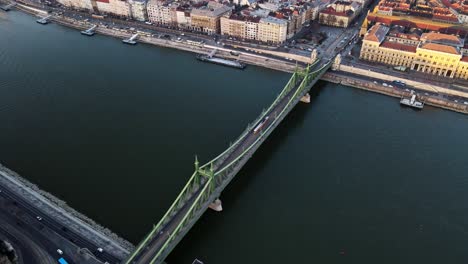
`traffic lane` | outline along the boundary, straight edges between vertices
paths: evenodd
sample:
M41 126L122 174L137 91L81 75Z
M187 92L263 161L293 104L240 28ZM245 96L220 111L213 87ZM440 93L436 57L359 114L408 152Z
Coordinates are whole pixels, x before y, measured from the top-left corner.
M9 223L12 223L18 227L23 232L21 232L24 236L33 241L38 245L46 252L55 259L62 257L57 251L60 247L51 241L48 237L44 236L41 232L34 227L34 224L31 224L32 221L26 221L27 219L19 217L15 217L9 213L2 210L0 210L1 213L0 216L3 219L9 219ZM73 261L69 261L69 263L73 264ZM28 264L30 262L25 262Z
M85 239L81 236L75 232L71 231L66 227L55 220L51 218L45 214L37 208L26 201L21 197L10 191L3 190L0 194L4 197L16 202L18 207L23 207L23 210L28 213L32 218L46 226L52 230L59 235L65 238L73 243L79 247L83 248L87 248L90 250L97 249L95 244ZM111 261L116 263L121 260L112 256L108 256L104 255L102 259L106 261ZM41 218L41 221L37 220L37 216Z
M134 257L137 263L146 263L150 261L156 250L160 248L169 237L167 234L171 234L188 211L194 200L200 193L203 188L207 183L206 181L199 190L190 199L190 201L185 204L182 210L177 213L176 217L172 218L168 224L162 229L165 233L158 233L149 243L142 252L142 255ZM222 169L222 168L237 158L241 153L245 151L246 147L251 145L259 137L263 131L263 128L267 127L278 118L278 115L291 99L297 90L300 84L300 81L294 90L293 88L274 108L269 111L269 115L275 114L267 120L266 120L262 129L259 133L253 133L253 130L250 131L248 136L244 138L241 142L223 163L218 167Z
M277 120L278 116L297 90L300 84L299 81L295 88L288 92L288 94L279 102L278 102L276 106L267 113L267 115L269 118L259 133L254 133L253 131L255 127L259 124L257 123L251 131L250 129L249 135L243 140L241 142L229 156L229 157L222 162L216 170L217 171L222 169L237 158L241 154L260 136L262 135L264 129L269 127L269 125Z
M149 242L139 256L137 255L134 259L136 263L140 263L144 264L148 263L153 258L169 237L175 230L178 225L189 210L191 206L195 200L200 194L203 189L208 183L206 180L184 205L178 212L175 217L172 217L168 223L162 227L158 234L155 235Z
M231 162L235 159L244 151L246 146L250 146L261 134L263 131L263 129L258 133L253 134L253 130L250 131L248 136L244 138L241 142L223 163L218 168L222 168L226 165ZM185 214L184 212L188 211L188 208L199 194L204 187L200 187L196 194L197 195L192 196L191 201L185 204L184 207L185 210L181 210L177 213L176 217L172 218L170 223L163 228L168 234L172 233L177 225ZM165 235L162 237L160 233L156 235L154 240L152 240L146 248L149 246L153 250L145 252L145 254L137 258L137 263L147 263L141 261L149 261L150 259L151 253L154 253L154 250L159 248L168 237ZM287 96L283 98L277 106L270 111L269 110L269 114L276 113L273 117L268 119L264 124L263 128L267 127L273 122L277 119L278 110L283 108L291 98L293 94L297 91L297 86L296 89L292 89ZM203 186L204 186L208 183L206 183Z
M21 242L19 238L23 236L20 231L15 228L16 223L8 223L6 218L1 215L0 218L0 239L4 240L10 243L13 247L18 257L18 262L26 264L40 264L45 263L39 261L40 257L33 252L32 240L22 238L24 239Z

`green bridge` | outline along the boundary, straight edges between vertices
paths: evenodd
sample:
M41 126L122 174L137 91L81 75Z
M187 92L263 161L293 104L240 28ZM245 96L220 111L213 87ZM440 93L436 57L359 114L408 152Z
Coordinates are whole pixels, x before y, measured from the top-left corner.
M240 136L234 143L216 158L201 166L196 158L195 163L195 170L185 186L158 224L154 226L150 233L144 238L124 263L129 264L137 263L144 264L162 263L166 257L208 208L219 196L224 189L265 140L301 99L330 67L332 60L316 60L314 64L308 66L303 70L296 70L292 75L287 84L268 109L264 110L260 115Z

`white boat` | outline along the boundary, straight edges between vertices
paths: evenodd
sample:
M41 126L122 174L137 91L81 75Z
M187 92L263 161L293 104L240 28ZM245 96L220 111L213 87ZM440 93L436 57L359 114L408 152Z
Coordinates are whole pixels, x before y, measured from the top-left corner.
M419 109L422 109L424 105L424 103L417 100L416 99L416 95L414 94L412 94L411 98L403 98L400 100L400 104L406 105L412 107Z

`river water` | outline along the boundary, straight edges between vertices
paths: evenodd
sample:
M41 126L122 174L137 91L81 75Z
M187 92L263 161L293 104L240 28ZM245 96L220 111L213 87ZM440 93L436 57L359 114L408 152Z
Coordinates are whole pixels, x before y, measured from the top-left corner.
M193 172L194 154L204 163L223 151L281 90L290 75L252 66L242 71L196 61L193 54L145 45L126 46L116 39L102 36L84 37L74 30L51 24L44 26L35 23L34 18L17 12L0 13L0 162L50 192L66 201L73 207L136 244L163 215ZM468 225L468 118L463 115L429 107L419 112L400 107L396 99L324 82L313 87L311 105L299 104L270 137L221 195L224 211L220 214L208 210L168 258L168 263L190 263L197 257L208 264L273 263L468 263Z

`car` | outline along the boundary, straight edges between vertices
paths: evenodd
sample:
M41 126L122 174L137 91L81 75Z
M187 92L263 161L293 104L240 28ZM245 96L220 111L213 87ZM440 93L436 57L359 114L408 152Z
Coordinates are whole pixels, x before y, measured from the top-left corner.
M36 219L40 221L43 219L39 216L37 216Z
M153 23L149 21L146 21L145 24L150 25L154 24Z
M390 85L387 87L394 88L392 87L394 86Z
M463 102L463 104L468 105L468 102L464 101L466 102Z
M454 100L454 102L458 103L458 100Z
M386 83L381 84L386 87L389 85Z
M97 252L98 251L102 253L103 251L103 249L101 248L97 248Z
M61 255L63 255L63 251L61 249L57 249L57 253Z
M185 36L185 33L181 33L181 36Z
M373 81L374 84L378 84L378 82L377 81Z

